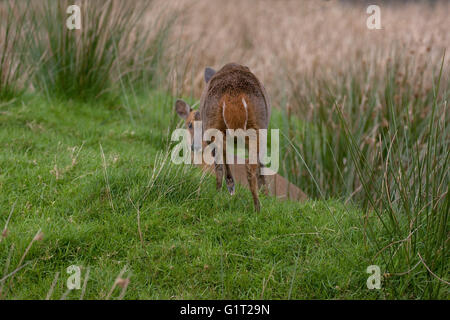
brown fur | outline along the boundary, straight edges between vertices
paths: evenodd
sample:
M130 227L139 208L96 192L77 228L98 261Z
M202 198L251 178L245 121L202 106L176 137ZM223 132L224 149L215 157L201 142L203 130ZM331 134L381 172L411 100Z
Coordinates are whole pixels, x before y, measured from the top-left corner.
M247 67L233 63L226 65L208 79L213 70L205 70L206 86L201 96L199 112L189 109L189 115L177 101L176 110L181 117L185 118L187 128L194 119L201 118L203 131L212 128L222 131L225 137L226 129L267 129L270 117L270 104L264 87L252 72ZM264 177L260 174L261 164L252 164L246 163L247 178L253 198L255 210L260 212L260 204L258 194L258 186L266 185ZM235 187L230 164L215 164L216 182L217 190L221 189L224 174L229 193L234 194ZM226 148L224 139L223 153L226 160ZM243 98L247 107L245 109Z
M247 103L249 106L249 111L254 117L254 127L262 129L267 128L270 117L270 106L265 89L253 73L247 67L237 64L231 63L226 65L215 74L209 81L203 92L200 103L200 113L203 124L203 129L215 128L220 130L223 120L221 109L222 108L221 99L227 99L233 97L237 97L240 95L245 95ZM237 103L242 106L240 98Z

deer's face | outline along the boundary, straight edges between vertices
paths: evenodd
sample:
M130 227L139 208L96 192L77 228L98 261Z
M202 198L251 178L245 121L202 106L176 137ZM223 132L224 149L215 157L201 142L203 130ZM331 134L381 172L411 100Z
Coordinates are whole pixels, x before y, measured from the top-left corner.
M203 146L203 142L199 143L195 146L194 139L194 121L201 121L200 112L192 109L184 100L178 99L175 104L175 109L178 115L185 120L185 125L190 134L191 140L192 141L191 146L191 151L197 151L201 150ZM204 78L206 84L212 78L216 72L214 69L207 67L204 72Z
M200 146L195 146L194 143L194 121L200 121L200 114L198 110L193 110L187 103L182 100L177 100L175 105L175 109L178 115L185 120L185 125L187 130L189 131L191 139L191 149L192 151L196 151L197 149L201 148L201 144Z

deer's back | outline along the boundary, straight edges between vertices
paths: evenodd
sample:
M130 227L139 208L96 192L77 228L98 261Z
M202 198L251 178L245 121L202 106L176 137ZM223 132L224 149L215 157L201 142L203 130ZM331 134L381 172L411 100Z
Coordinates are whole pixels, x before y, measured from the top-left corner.
M213 128L222 129L224 128L217 128L221 122L223 122L221 110L222 107L220 103L223 97L228 96L233 97L244 96L248 99L247 103L251 106L255 119L256 125L259 129L263 129L267 128L270 116L270 104L265 90L263 86L253 73L247 67L240 65L231 63L226 65L216 73L208 82L203 92L200 103L200 111L204 129Z

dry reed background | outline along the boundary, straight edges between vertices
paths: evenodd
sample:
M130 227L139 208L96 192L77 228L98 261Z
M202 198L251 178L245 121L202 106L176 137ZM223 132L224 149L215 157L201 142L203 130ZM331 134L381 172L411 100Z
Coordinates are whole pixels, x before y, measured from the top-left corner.
M400 6L389 6L381 4L381 16L382 30L369 30L366 26L366 6L360 5L355 6L335 1L290 0L276 1L269 0L241 1L237 0L223 1L218 0L202 1L181 0L170 2L167 10L175 9L182 13L176 24L172 34L173 42L185 44L187 49L179 50L180 46L173 46L178 62L178 67L171 76L178 79L178 89L185 93L194 93L197 98L203 86L202 79L202 69L206 65L218 68L230 61L240 62L250 67L264 82L276 105L281 97L291 97L291 88L285 80L286 74L292 79L322 79L336 81L343 75L352 71L357 74L359 64L371 64L374 70L382 70L394 53L399 53L412 62L409 78L414 82L416 75L428 75L424 80L431 80L431 67L439 63L450 42L450 22L448 18L450 3L443 1L431 6L424 2L416 3L407 3ZM450 55L447 55L444 65L444 75L448 73ZM163 0L161 6L167 6Z

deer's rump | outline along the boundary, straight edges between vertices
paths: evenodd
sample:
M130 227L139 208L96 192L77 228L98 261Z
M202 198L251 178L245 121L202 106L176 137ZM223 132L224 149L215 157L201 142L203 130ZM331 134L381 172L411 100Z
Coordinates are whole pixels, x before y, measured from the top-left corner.
M227 127L226 120L228 120L228 128L233 129L239 128L243 129L246 121L246 128L253 128L258 129L267 128L270 115L270 107L264 87L247 67L234 64L228 64L218 71L210 80L202 95L200 106L201 117L204 129L213 128L224 131ZM225 102L225 114L223 108Z

